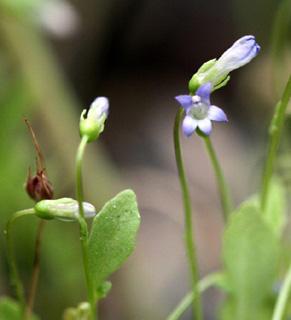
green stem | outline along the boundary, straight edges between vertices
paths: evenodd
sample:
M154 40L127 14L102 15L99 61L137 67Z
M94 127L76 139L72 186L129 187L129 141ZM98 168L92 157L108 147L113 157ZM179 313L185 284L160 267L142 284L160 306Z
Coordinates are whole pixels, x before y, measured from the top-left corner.
M24 294L23 286L19 275L13 250L12 236L11 234L12 224L16 219L25 215L30 215L35 213L34 209L28 209L26 210L18 211L11 216L7 223L5 232L6 234L6 238L8 254L8 258L10 267L11 276L11 280L15 290L15 292L21 307L21 311L22 317L24 317L25 311L26 302Z
M272 78L272 86L274 89L276 98L279 99L281 94L282 82L282 77L284 80L284 77L286 65L283 64L284 59L283 55L284 51L284 46L287 42L289 36L290 14L290 0L282 0L275 15L271 39L271 46L270 50L271 54Z
M181 117L184 112L184 108L180 108L177 114L175 119L174 130L174 139L175 153L179 176L182 189L186 231L185 235L188 258L188 263L190 271L192 290L193 295L197 297L193 303L193 310L196 320L200 320L203 318L202 311L202 307L200 295L197 284L198 284L198 268L197 263L196 252L194 242L194 234L192 218L192 214L190 198L189 191L187 185L184 167L182 158L181 151L179 136L179 131L180 127Z
M96 308L97 303L95 300L95 294L94 283L92 277L92 273L90 267L89 261L88 242L88 227L85 218L84 210L83 205L83 196L82 173L82 166L84 155L85 150L88 140L88 136L83 136L80 143L77 153L76 162L76 180L77 198L79 206L79 216L78 220L80 225L80 236L82 252L82 256L85 275L86 282L87 298L90 304L91 308L92 315L92 319L97 319Z
M287 84L281 100L277 105L275 111L270 127L269 132L270 137L268 147L267 158L263 174L261 194L261 207L264 211L266 201L268 194L270 182L273 174L276 154L281 133L283 128L286 110L288 104L290 99L291 93L291 77L290 77Z
M195 298L195 294L194 296L193 292L189 292L182 300L179 304L172 312L167 318L166 320L178 320L187 310L191 305ZM217 282L217 273L214 273L207 276L198 282L198 289L200 293L202 293Z
M32 274L31 279L30 287L28 295L27 303L24 320L25 320L29 319L32 312L36 294L39 275L40 267L41 246L42 242L43 232L45 224L45 220L41 219L39 225L38 231L36 239L35 248L34 261Z
M204 139L205 145L209 154L215 173L221 200L222 203L224 218L226 222L229 215L230 215L233 210L233 206L229 190L226 183L221 167L218 160L211 142L209 137L207 135Z
M272 319L273 320L282 320L285 312L288 299L290 293L291 285L291 263L284 282L279 295L276 302L274 312Z

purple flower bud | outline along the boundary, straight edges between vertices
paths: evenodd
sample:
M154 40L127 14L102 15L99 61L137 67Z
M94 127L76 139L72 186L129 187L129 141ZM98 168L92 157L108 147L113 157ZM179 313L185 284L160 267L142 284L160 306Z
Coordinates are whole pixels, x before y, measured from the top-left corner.
M226 122L228 121L226 116L222 109L210 104L210 94L212 85L211 81L199 87L194 96L186 95L181 95L174 98L179 102L186 112L186 116L183 121L182 125L182 129L186 137L191 136L197 127L204 133L209 136L212 130L211 120L221 122Z

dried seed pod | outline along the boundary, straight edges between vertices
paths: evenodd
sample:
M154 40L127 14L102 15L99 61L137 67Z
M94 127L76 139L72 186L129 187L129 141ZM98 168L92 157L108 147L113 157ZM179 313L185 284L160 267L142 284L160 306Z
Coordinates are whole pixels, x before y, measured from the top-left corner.
M38 160L35 161L36 167L36 173L32 178L30 169L29 167L25 188L29 196L37 202L42 200L49 199L53 199L53 187L51 183L48 178L46 171L44 160L37 140L33 130L28 120L24 116L24 119L31 133L38 155L41 167L41 170L38 165Z

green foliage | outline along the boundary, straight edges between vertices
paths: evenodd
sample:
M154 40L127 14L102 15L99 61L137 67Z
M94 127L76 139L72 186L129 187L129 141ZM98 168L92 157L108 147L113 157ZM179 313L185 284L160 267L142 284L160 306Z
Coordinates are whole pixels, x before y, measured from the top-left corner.
M272 291L272 286L277 275L280 255L280 247L276 236L273 231L266 223L262 215L256 201L246 203L240 207L232 216L224 234L223 259L226 271L231 282L232 292L224 309L223 320L227 319L246 320L269 319L266 316L267 311L265 307L270 298ZM264 317L258 316L264 313Z
M270 188L266 202L265 209L263 213L263 217L269 226L274 231L277 236L281 236L287 221L286 210L286 204L285 189L281 181L277 180L273 180L271 184L270 183Z
M277 179L273 179L270 184L269 188L268 197L266 200L265 207L264 211L262 213L262 217L271 229L272 229L276 236L280 237L281 236L287 221L286 210L287 205L286 200L285 188L281 180ZM260 210L260 199L258 195L255 195L245 202L242 206L246 206L247 204L251 205L256 206L257 210Z
M20 308L18 302L17 302L10 298L5 296L4 296L0 298L0 320L21 320L23 319ZM37 315L32 315L30 318L30 320L39 320L39 317L35 316Z
M108 202L105 205L99 214L94 218L89 241L90 268L94 276L95 286L97 288L102 284L104 280L121 266L133 251L135 247L137 231L138 231L140 223L140 218L135 195L132 190L125 190Z

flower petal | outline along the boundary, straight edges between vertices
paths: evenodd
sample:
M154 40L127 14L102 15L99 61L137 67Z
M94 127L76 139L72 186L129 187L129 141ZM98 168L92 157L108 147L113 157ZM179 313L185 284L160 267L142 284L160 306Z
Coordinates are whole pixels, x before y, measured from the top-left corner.
M195 94L201 97L201 99L206 101L209 105L210 103L210 93L212 85L211 81L206 83L200 86L197 90Z
M250 62L257 54L260 50L260 46L255 42L255 36L249 35L241 38L234 43L231 48L228 49L218 60L215 66L220 70L219 75L221 76Z
M103 114L105 114L107 118L109 111L109 102L108 98L104 97L97 97L92 103L90 106L87 117L88 118L96 121L101 118Z
M197 127L198 121L190 116L186 116L183 121L182 125L182 129L184 133L185 136L187 137L191 136L196 129Z
M192 104L192 97L189 95L178 95L180 96L176 96L175 98L181 105L186 111L186 112L191 108Z
M204 118L206 119L200 120L198 122L198 126L200 130L204 133L209 136L212 130L212 126L211 122L208 118Z
M211 121L212 120L220 122L228 121L227 117L223 110L216 106L212 105L211 105L209 110L208 113L208 117Z

